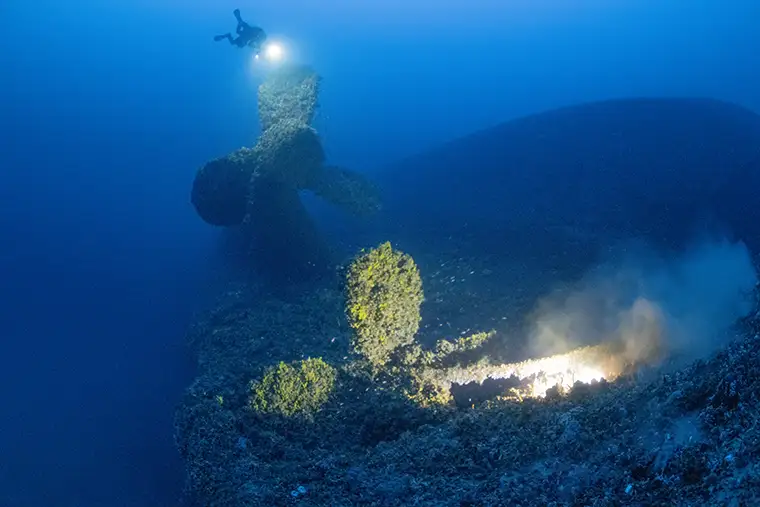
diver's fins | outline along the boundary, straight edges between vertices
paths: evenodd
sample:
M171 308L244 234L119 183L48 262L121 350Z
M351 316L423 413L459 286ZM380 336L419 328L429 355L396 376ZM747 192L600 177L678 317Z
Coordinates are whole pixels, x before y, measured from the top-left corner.
M218 35L214 37L214 41L220 41L224 40L227 36L225 35Z

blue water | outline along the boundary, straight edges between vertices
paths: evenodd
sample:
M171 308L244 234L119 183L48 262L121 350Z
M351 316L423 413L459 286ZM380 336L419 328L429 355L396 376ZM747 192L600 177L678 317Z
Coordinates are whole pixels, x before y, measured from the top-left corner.
M7 1L0 5L0 401L0 506L108 506L171 505L181 494L183 471L172 442L173 408L195 371L182 339L195 311L205 309L228 273L218 251L217 233L197 218L188 198L194 172L204 161L253 142L256 134L256 88L263 78L247 52L211 41L214 34L234 29L233 8L240 7L245 18L283 40L291 57L311 64L325 77L318 126L331 161L372 174L394 160L513 117L588 100L635 96L705 96L732 101L760 112L760 65L758 61L760 4L750 0L673 2L650 0L417 1L354 2L347 0L258 2L139 0L36 2Z

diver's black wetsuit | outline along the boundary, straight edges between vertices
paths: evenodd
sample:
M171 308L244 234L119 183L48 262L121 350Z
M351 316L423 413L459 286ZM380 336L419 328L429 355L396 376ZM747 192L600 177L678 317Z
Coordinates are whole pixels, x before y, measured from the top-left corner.
M259 50L266 38L266 34L261 28L247 24L241 17L239 9L235 9L233 13L238 23L236 30L237 37L233 38L230 33L215 36L214 41L220 41L225 39L229 40L230 44L241 48L249 46Z

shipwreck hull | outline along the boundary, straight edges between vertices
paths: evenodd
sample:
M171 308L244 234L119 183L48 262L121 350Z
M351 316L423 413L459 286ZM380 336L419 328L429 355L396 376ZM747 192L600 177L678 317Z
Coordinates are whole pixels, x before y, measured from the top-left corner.
M708 99L625 99L584 104L523 117L451 142L433 150L402 160L380 172L379 182L385 196L384 214L377 227L386 235L412 241L443 242L453 235L490 250L517 248L513 241L534 242L537 249L562 237L581 243L636 237L676 249L706 231L744 240L755 251L760 250L760 225L754 203L760 184L760 115L734 104Z

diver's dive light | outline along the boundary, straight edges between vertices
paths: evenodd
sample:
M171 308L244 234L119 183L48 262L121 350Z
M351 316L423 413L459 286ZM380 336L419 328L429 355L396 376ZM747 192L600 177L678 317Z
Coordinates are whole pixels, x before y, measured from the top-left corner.
M262 59L269 62L276 63L282 61L285 57L285 50L282 44L278 42L273 41L271 42L267 42L262 48L261 52L255 55L255 59L258 60Z
M265 58L270 61L276 62L277 61L281 61L284 57L285 52L283 46L279 43L275 42L271 42L266 44L263 49L263 53Z

